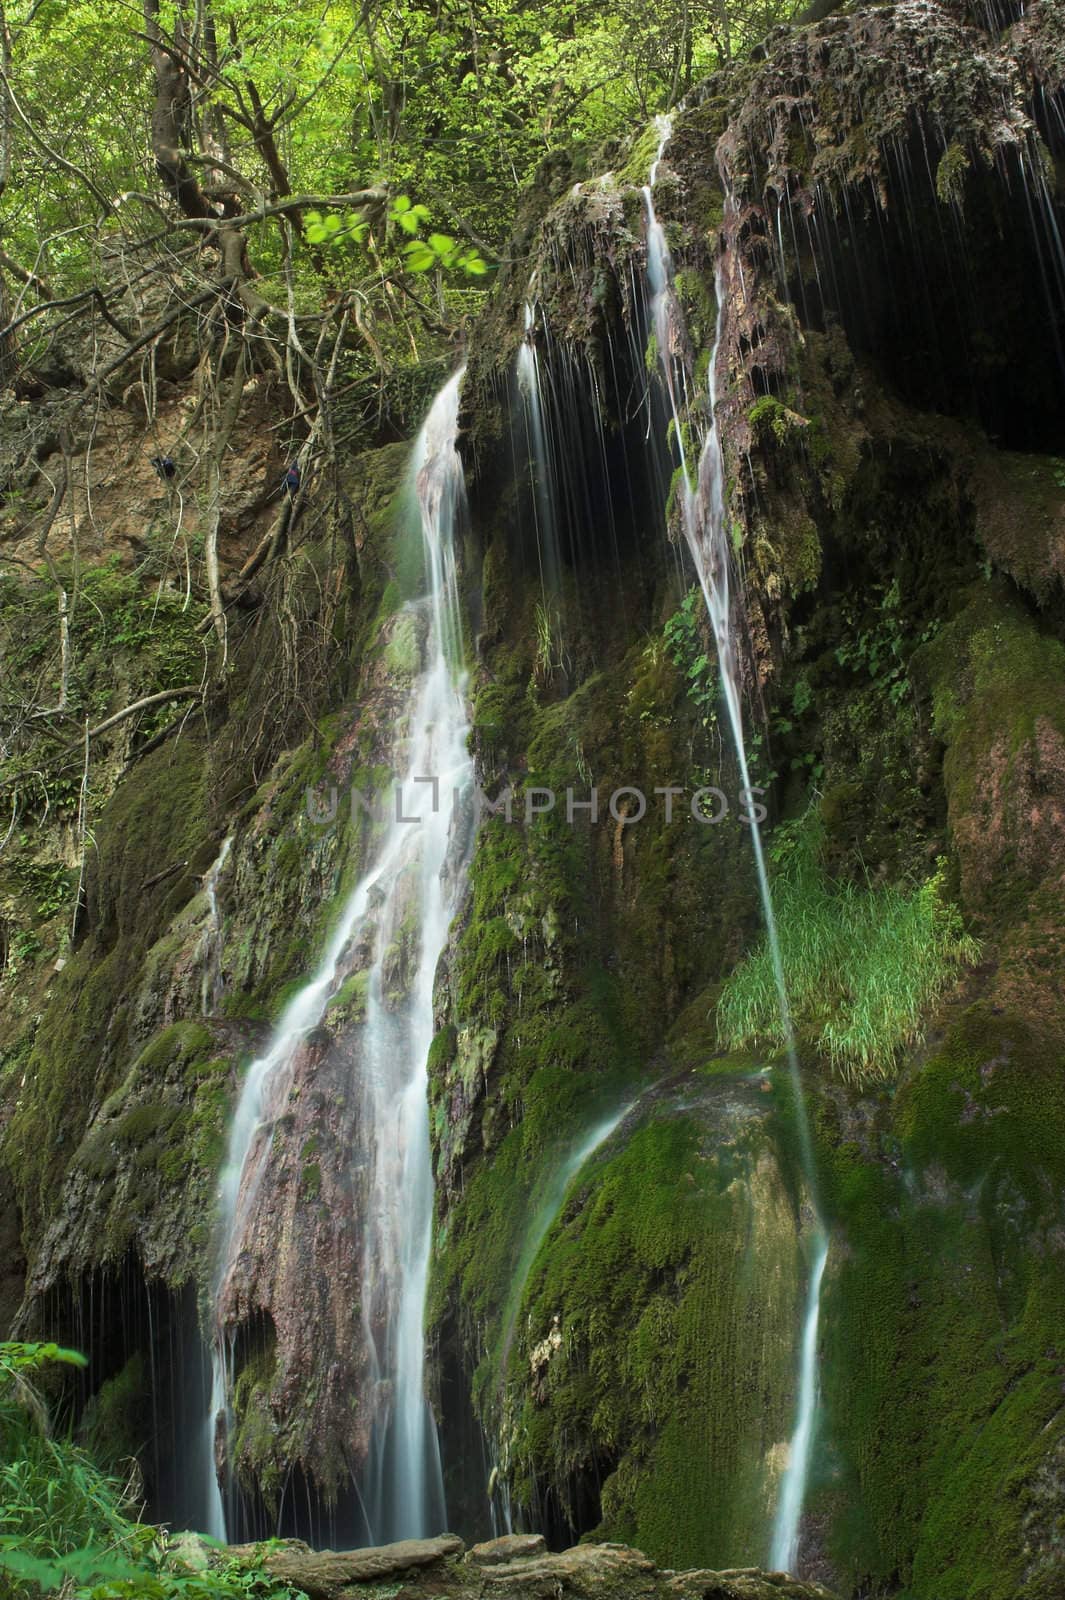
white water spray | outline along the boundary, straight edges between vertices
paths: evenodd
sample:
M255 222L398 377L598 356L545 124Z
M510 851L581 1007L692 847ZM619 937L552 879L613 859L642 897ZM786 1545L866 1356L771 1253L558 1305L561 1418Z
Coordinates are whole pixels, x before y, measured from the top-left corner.
M433 1190L427 1099L427 1059L434 1032L433 984L464 880L465 856L449 860L450 829L473 780L463 696L453 677L461 637L453 541L464 494L462 465L456 449L460 377L453 378L436 399L414 450L414 476L432 575L433 622L429 666L414 715L408 785L410 814L421 815L419 827L399 826L399 859L380 918L368 990L361 1087L364 1125L373 1129L369 1202L363 1230L362 1314L378 1396L373 1450L366 1474L365 1500L375 1540L425 1536L444 1527L445 1508L436 1426L424 1394L424 1305L430 1257ZM400 949L414 923L419 935L406 972ZM440 799L434 804L435 789L415 779L438 774Z
M464 814L472 776L461 671L461 635L454 541L464 499L463 473L456 447L461 369L437 395L413 450L412 469L430 580L424 670L412 688L405 774L396 811L374 862L345 901L316 973L284 1008L268 1052L248 1068L232 1124L219 1190L219 1257L214 1287L215 1327L210 1413L206 1429L210 1460L212 1533L224 1538L224 1515L215 1472L214 1438L230 1404L223 1319L226 1287L252 1218L270 1150L270 1128L286 1102L298 1049L350 972L354 944L372 942L366 1017L358 1052L363 1138L370 1168L363 1230L362 1317L373 1382L374 1437L363 1486L372 1539L419 1537L444 1525L443 1491L435 1425L424 1391L423 1309L429 1258L433 1193L427 1106L427 1057L433 1034L432 982L464 881L465 853L448 853L453 824Z
M731 558L724 493L724 465L717 414L717 362L721 347L726 288L723 260L719 260L716 276L717 319L709 366L709 423L693 482L685 452L680 405L686 396L685 329L674 289L673 267L666 238L654 207L653 187L672 125L668 118L659 118L660 144L643 194L647 219L647 272L651 293L651 320L681 464L680 504L684 536L696 570L713 631L730 727L742 783L741 798L751 798L731 612L729 575ZM800 1364L797 1416L775 1516L771 1560L776 1567L794 1564L803 1502L815 1433L817 1390L817 1336L821 1285L828 1249L828 1239L818 1217L814 1237L814 1262L809 1279ZM759 826L752 814L750 832L784 1035L805 1176L816 1206L815 1170L780 946Z

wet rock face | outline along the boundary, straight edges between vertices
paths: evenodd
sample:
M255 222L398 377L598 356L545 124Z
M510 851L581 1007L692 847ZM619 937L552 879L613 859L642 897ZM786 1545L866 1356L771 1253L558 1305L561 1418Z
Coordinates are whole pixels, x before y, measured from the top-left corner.
M363 1469L375 1424L388 1412L388 1382L376 1377L371 1341L383 1348L383 1328L394 1312L383 1294L400 1292L394 1281L370 1301L363 1279L365 1219L368 1213L373 1159L363 1115L368 1070L362 1039L374 948L383 947L383 1004L392 1012L404 1007L417 961L417 929L410 913L416 886L409 871L390 902L391 922L383 922L383 906L371 897L367 915L340 956L333 991L320 1018L268 1081L262 1118L245 1160L230 1262L217 1296L217 1318L225 1339L235 1344L235 1419L229 1464L255 1500L273 1510L289 1468L296 1467L328 1498ZM425 617L406 608L383 624L379 654L369 662L358 712L340 738L315 797L328 790L338 808L334 831L353 838L333 885L338 905L370 860L394 799L382 776L397 768L405 731L409 684L420 664L426 636ZM314 943L309 942L301 975L289 994L314 975L326 935L323 927ZM349 797L357 788L370 814Z
M764 62L748 75L718 151L729 188L753 198L758 191L792 198L809 211L820 196L869 183L886 206L893 183L889 160L906 144L917 117L986 161L1003 148L1022 143L1032 128L1019 69L1010 41L999 45L981 28L964 25L936 0L903 0L891 6L859 9L811 28L775 33L767 43Z
M679 113L660 168L655 206L668 231L693 358L705 357L714 326L714 255L726 298L718 366L718 413L744 582L745 666L752 731L761 689L778 773L774 802L793 820L809 804L826 823L829 873L854 882L926 882L941 856L970 927L986 936L983 965L929 1029L928 1051L905 1062L895 1103L850 1094L814 1113L835 1241L826 1286L826 1411L840 1451L813 1492L801 1547L803 1570L832 1573L854 1593L913 1579L914 1593L973 1592L990 1569L1003 1593L1021 1590L1030 1525L1043 1541L1058 1471L1057 1311L1062 1216L1056 1139L1065 1129L1061 1099L1064 666L1060 643L1063 490L1058 457L1065 403L1055 349L1063 303L1040 289L1058 270L1059 191L1046 152L1061 160L1061 4L981 8L905 0L774 33L752 63L709 82ZM699 1065L713 1055L713 1001L687 925L670 927L671 979L616 950L621 904L593 870L570 901L575 872L551 886L560 941L543 941L540 1007L510 1008L522 989L485 950L468 989L472 937L451 954L449 1024L433 1080L443 1248L452 1300L437 1322L498 1450L493 1473L545 1508L553 1544L584 1530L636 1540L663 1561L682 1538L685 1564L723 1501L712 1482L698 1530L686 1526L708 1437L685 1442L683 1485L654 1497L688 1411L711 1418L737 1389L734 1363L701 1410L688 1389L637 1369L641 1349L671 1352L705 1258L695 1245L680 1289L659 1257L654 1295L619 1306L594 1273L609 1258L630 1289L659 1198L670 1193L677 1214L706 1169L678 1158L654 1167L638 1118L599 1154L543 1242L506 1347L510 1390L500 1405L497 1336L506 1319L481 1266L491 1254L499 1282L513 1269L502 1180L523 1182L543 1145L530 1043L548 1006L573 1016L578 973L609 948L623 984L655 1009L659 1046L687 1001L709 1020ZM601 260L641 261L639 189L654 153L653 140L592 211L586 183L553 210L532 248L559 373L608 345L622 367L643 335L638 306L589 269L587 220L615 235ZM495 509L473 499L485 548L484 678L474 733L483 775L529 774L543 760L526 630L492 601L508 576ZM743 1230L744 1202L758 1198L763 1261L786 1234L779 1170L770 1151L733 1176L737 1210L704 1247L719 1264ZM486 834L472 876L510 965L519 971L515 884L538 885L526 853L507 860ZM1009 1456L1025 1485L986 1541L947 1531ZM604 768L573 688L586 682L582 669L551 690L555 744L567 735ZM625 856L625 885L652 922L657 869L637 848ZM722 938L713 901L736 867L724 862L704 893L702 938ZM1008 1279L1003 1327L1017 1363L1004 1378L991 1306ZM589 1082L596 1054L573 1052L551 1087ZM643 1206L617 1255L625 1171ZM607 905L594 957L565 937ZM617 671L611 742L624 743L628 683ZM705 368L695 367L689 421L706 432ZM655 1436L648 1445L626 1408L638 1382ZM640 708L648 744L664 715L651 694ZM645 520L644 549L665 540L661 505ZM924 1384L931 1349L941 1351L942 1385ZM968 1397L994 1394L986 1429ZM811 1091L828 1065L809 1058ZM486 447L478 467L504 478Z
M310 688L291 747L276 754L287 730L271 721L263 746L259 691L274 697L277 676L243 660L234 628L234 707L219 707L209 739L194 727L131 766L96 826L87 879L87 911L66 968L54 977L45 1018L15 1112L13 1150L30 1268L18 1325L27 1333L49 1333L52 1314L98 1273L185 1288L203 1306L215 1268L214 1203L230 1112L244 1068L262 1053L287 992L314 970L332 903L374 845L376 824L349 800L353 787L372 801L386 786L425 632L424 620L385 590L381 558L396 532L393 498L409 453L400 445L354 462L347 487L360 510L357 550L361 579L340 566L328 586L349 598L352 640L343 649L329 636L334 668L349 697L318 708L314 730L304 737L316 690ZM239 1419L230 1459L253 1508L269 1502L287 1472L323 1494L361 1458L379 1397L366 1382L359 1277L362 1188L356 1082L366 949L353 947L346 955L345 980L320 1029L305 1041L260 1145L268 1202L256 1216L229 1282L222 1318L234 1353ZM318 584L336 554L309 549ZM193 1312L182 1325L191 1363L198 1364ZM166 1382L147 1358L150 1336L134 1329L153 1381ZM393 1003L402 1004L406 965L396 961ZM92 1373L109 1373L109 1365L92 1349ZM14 1279L21 1265L15 1250L4 1252ZM226 835L232 847L212 877ZM67 1342L87 1342L72 1326Z

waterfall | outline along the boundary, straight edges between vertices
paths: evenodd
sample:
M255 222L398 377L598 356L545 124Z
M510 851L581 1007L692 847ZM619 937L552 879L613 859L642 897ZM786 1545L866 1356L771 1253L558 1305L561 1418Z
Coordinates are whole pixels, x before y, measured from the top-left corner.
M801 1350L799 1400L796 1424L791 1442L788 1465L783 1479L774 1527L769 1561L772 1568L794 1570L797 1557L799 1527L810 1459L817 1400L817 1338L821 1282L828 1253L828 1236L819 1231L811 1272Z
M457 908L466 863L448 859L451 824L472 781L464 700L453 676L460 648L460 623L453 539L465 496L462 467L456 446L461 373L439 393L413 451L415 484L432 575L431 662L414 716L406 806L422 817L419 828L399 825L399 866L392 879L390 900L382 910L368 992L362 1094L364 1124L372 1129L370 1197L363 1233L362 1322L381 1399L364 1496L375 1539L425 1536L444 1527L445 1510L436 1426L424 1393L424 1305L430 1257L433 1192L427 1101L427 1059L434 1032L433 989L436 968ZM412 913L420 929L416 965L406 992L397 1005L390 955ZM437 804L418 777L435 774L446 803Z
M536 340L536 307L531 299L524 304L524 336L518 350L517 365L518 388L523 402L527 450L533 481L533 501L541 593L544 598L558 593L560 574L559 544L556 517L556 476L550 452L545 422L542 380Z
M373 1439L361 1487L371 1539L417 1537L441 1529L446 1517L435 1424L425 1393L423 1319L431 1236L433 1190L427 1102L427 1060L434 1029L433 990L435 972L463 887L468 846L461 841L473 771L468 753L460 614L454 542L464 505L464 478L456 443L462 368L438 393L412 451L411 484L418 503L429 584L420 608L428 617L423 669L412 688L406 736L406 763L394 813L374 861L346 898L316 973L283 1009L267 1053L249 1066L234 1115L219 1187L219 1246L214 1284L214 1335L211 1403L205 1435L210 1448L210 1474L215 1479L214 1439L219 1425L227 1427L231 1400L224 1321L226 1289L256 1205L270 1146L261 1129L287 1096L296 1052L351 970L356 945L373 950L368 972L366 1018L355 1054L365 1175L361 1315L373 1386ZM224 1525L220 1496L215 1515Z
M226 1521L224 1499L218 1478L216 1448L219 1418L228 1423L226 1383L226 1370L223 1351L216 1344L212 1347L211 1380L208 1414L201 1428L202 1441L201 1446L204 1463L204 1483L207 1510L205 1531L212 1538L224 1543L226 1537Z
M203 974L201 984L201 1002L204 1013L209 1015L216 1011L222 988L221 969L222 929L217 894L218 881L227 861L234 839L229 835L224 840L218 856L206 873L203 881L208 903L208 924L204 938L203 957Z
M647 227L647 276L651 293L650 320L671 415L682 477L679 498L684 538L694 564L712 627L728 717L744 796L750 794L730 596L730 552L724 490L724 467L717 413L717 363L721 349L726 291L724 257L719 258L716 275L717 318L709 364L708 425L693 479L685 451L681 409L687 395L686 331L674 288L673 266L665 233L655 211L653 188L673 123L668 117L658 118L659 146L643 194ZM821 1285L829 1244L820 1219L813 1154L779 940L759 826L752 812L750 823L751 841L784 1034L804 1171L815 1209L814 1258L809 1277L800 1363L797 1417L782 1482L772 1538L772 1562L781 1566L794 1562L804 1494L814 1440L817 1391L816 1345Z

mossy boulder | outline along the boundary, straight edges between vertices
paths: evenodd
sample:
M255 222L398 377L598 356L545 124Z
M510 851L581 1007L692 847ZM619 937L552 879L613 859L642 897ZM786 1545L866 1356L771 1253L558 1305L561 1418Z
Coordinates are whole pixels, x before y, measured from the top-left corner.
M576 1179L520 1290L520 1310L493 1410L501 1414L500 1457L520 1504L538 1503L549 1484L560 1499L560 1522L587 1527L598 1498L598 1536L637 1542L665 1565L726 1565L766 1544L790 1428L794 1395L794 1337L802 1296L802 1242L798 1200L773 1135L773 1097L763 1094L758 1079L715 1072L690 1074L649 1100Z

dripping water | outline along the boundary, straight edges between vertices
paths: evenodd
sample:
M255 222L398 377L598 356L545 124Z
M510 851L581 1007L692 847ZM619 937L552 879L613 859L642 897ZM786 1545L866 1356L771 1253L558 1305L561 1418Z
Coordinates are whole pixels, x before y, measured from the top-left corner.
M709 422L693 480L685 450L681 408L686 395L686 335L674 288L673 267L666 236L655 210L653 188L672 125L668 116L658 119L660 143L643 196L647 223L647 275L651 296L650 315L680 462L679 498L684 537L695 567L714 636L728 718L741 778L741 798L752 794L744 739L738 671L732 623L729 576L731 557L724 494L724 468L717 414L717 361L721 347L726 288L723 257L716 274L717 321L709 365ZM774 1523L771 1558L774 1565L793 1568L797 1551L799 1526L814 1437L817 1389L816 1343L821 1283L829 1246L817 1214L808 1284L800 1365L797 1415ZM784 1037L805 1177L817 1211L814 1161L777 928L759 826L752 813L750 834Z
M472 775L467 736L455 541L464 507L464 478L456 444L462 368L437 394L414 448L410 474L420 513L430 590L419 608L429 613L424 669L412 688L402 798L375 860L345 901L317 972L283 1009L269 1051L249 1067L234 1114L219 1190L219 1246L213 1290L214 1326L210 1412L204 1431L213 1534L224 1538L226 1517L215 1469L217 1434L230 1431L231 1352L224 1322L227 1287L255 1210L271 1144L262 1134L286 1099L299 1046L349 974L353 949L372 928L373 950L359 1060L367 1181L363 1222L362 1319L372 1377L373 1435L362 1488L370 1540L418 1537L444 1527L444 1497L435 1423L425 1394L423 1322L433 1199L427 1100L427 1059L433 1033L433 980L462 888L470 840L463 837ZM397 939L405 952L397 967Z
M557 594L559 587L559 545L555 509L557 502L554 466L549 451L548 436L545 424L543 392L539 356L536 344L536 308L531 300L524 305L524 335L517 354L518 389L522 399L528 456L533 479L533 501L540 584L543 598Z

